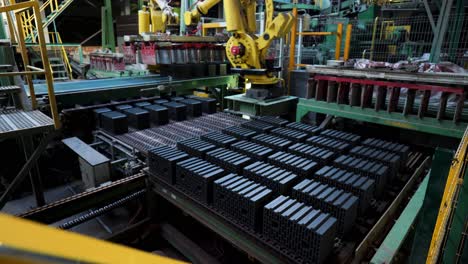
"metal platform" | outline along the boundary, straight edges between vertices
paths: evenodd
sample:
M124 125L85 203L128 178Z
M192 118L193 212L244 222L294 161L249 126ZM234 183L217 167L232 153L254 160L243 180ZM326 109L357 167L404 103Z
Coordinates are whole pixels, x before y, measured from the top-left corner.
M18 135L35 134L48 131L52 131L54 128L54 123L52 119L38 110L25 112L26 111L11 111L0 113L0 139L16 136Z
M0 86L0 94L4 94L6 93L10 94L11 93L19 93L21 90L22 89L18 86L13 85L11 86Z

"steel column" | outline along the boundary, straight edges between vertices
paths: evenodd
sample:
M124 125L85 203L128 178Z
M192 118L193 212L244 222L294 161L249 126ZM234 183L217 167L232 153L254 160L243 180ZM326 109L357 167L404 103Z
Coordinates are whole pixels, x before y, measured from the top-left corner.
M101 9L102 32L102 49L107 48L114 52L116 47L115 40L113 21L112 10L112 5L111 0L105 0L105 5Z
M289 46L290 44L289 59L289 66L288 68L290 73L294 68L295 66L295 54L297 26L297 21L298 11L296 5L294 5L293 9L292 10L293 20L291 29L290 34L290 41ZM290 88L291 82L291 77L289 73L288 80L288 95L292 94L291 93L291 86ZM296 4L297 4L297 0L294 0L294 4Z
M39 169L38 164L39 163L35 162L32 167L29 174L33 193L35 197L36 201L36 205L39 207L45 205L45 201L42 183L42 181ZM31 156L34 151L34 145L33 141L32 136L26 136L21 138L22 143L25 156L25 159L28 160Z
M450 17L451 9L454 0L447 0L443 1L441 11L438 20L437 25L432 44L430 59L431 62L435 63L439 62L442 45L446 34Z
M432 13L429 5L427 0L423 0L424 5L429 21L430 22L433 33L436 34L436 27Z

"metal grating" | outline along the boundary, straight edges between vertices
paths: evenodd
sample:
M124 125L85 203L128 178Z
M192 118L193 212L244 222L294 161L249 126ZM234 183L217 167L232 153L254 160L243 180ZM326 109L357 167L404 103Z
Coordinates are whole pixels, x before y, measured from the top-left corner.
M11 93L20 92L21 90L22 89L18 86L12 85L14 86L0 86L0 93Z
M220 131L226 128L239 125L248 121L240 117L220 112L180 122L173 122L163 126L159 126L144 130L129 133L117 136L118 139L141 151L145 152L156 147L165 145L175 147L178 141L196 137L215 131Z
M3 138L13 136L17 134L30 133L37 133L54 129L54 123L52 119L38 110L25 112L26 111L11 111L0 113L0 138Z

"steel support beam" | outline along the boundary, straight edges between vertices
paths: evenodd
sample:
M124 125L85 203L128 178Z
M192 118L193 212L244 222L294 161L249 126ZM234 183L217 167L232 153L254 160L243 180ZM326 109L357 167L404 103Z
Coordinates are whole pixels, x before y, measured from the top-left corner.
M431 9L430 8L429 4L427 0L423 0L424 5L429 21L431 25L432 30L435 36L436 32L436 27L432 13Z
M454 15L454 21L452 25L452 30L450 31L449 38L449 43L448 56L449 54L450 61L455 61L457 50L460 44L460 39L463 35L463 25L465 14L464 9L464 5L466 1L462 0L457 0L456 7Z
M10 184L0 198L0 209L4 207L10 197L27 176L36 163L38 159L46 148L49 142L53 137L56 134L52 132L46 135L41 141L36 149L29 158L25 165L23 167L18 174Z
M33 193L35 197L36 201L36 206L42 206L46 204L43 189L42 180L40 174L39 168L37 162L35 162L32 167L29 174ZM22 143L25 156L25 159L28 160L34 151L34 144L32 136L26 136L21 138Z
M436 63L440 61L440 55L442 46L447 30L450 18L451 8L452 8L453 0L447 0L443 1L441 11L439 15L435 33L434 38L432 44L430 59L431 62Z

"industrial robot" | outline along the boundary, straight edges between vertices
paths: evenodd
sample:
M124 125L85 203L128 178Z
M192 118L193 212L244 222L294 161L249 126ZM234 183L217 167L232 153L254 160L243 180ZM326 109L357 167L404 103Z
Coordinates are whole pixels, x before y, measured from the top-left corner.
M268 50L273 40L285 36L291 29L294 17L291 13L280 13L274 16L274 7L273 0L265 0L265 31L259 36L255 35L256 29L256 16L255 16L257 0L227 0L223 1L226 24L227 31L233 34L226 44L226 55L233 67L232 71L239 73L245 82L246 94L247 97L261 100L278 97L283 95L284 85L284 81L274 75L278 70L268 64L266 59ZM210 8L221 2L221 0L206 0L196 4L192 10L188 11L184 14L185 24L188 25L196 24L204 14L205 16Z

